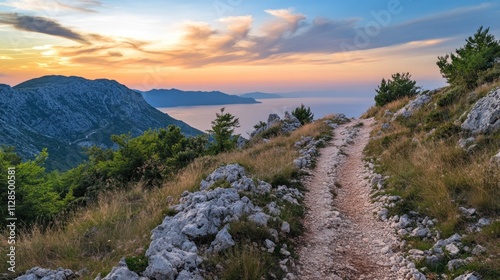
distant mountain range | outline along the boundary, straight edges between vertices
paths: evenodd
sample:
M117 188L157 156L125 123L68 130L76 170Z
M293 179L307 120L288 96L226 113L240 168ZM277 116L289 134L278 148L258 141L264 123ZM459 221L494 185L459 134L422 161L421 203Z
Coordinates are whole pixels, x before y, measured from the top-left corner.
M141 93L145 99L152 107L168 107L187 106L210 105L240 104L250 104L261 103L252 98L244 97L235 95L231 95L218 91L212 91L208 92L204 91L184 91L176 89L155 89Z
M271 99L280 98L284 98L282 95L269 93L255 92L251 92L253 93L246 93L239 96L244 97L258 99Z
M0 83L0 145L15 146L18 153L25 158L31 158L40 152L42 148L47 147L49 154L47 165L48 169L66 169L75 165L85 158L82 147L94 145L110 148L113 144L110 139L110 135L129 133L133 136L139 135L150 128L155 129L165 127L171 124L179 126L185 135L196 135L202 132L157 110L149 105L140 94L115 81L106 79L88 80L80 77L52 76L46 76L30 80L13 87Z

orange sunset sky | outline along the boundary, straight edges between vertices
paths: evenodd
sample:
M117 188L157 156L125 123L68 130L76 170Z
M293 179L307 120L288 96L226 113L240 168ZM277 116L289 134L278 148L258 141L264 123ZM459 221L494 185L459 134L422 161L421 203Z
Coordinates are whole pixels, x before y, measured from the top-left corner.
M349 88L364 91L375 88L382 78L396 72L410 72L419 85L429 88L445 85L435 64L438 55L444 55L463 45L466 37L472 35L479 26L491 27L491 32L498 38L500 34L500 5L496 2L458 1L402 1L388 0L378 1L261 1L240 0L190 1L110 1L88 0L70 1L8 0L0 2L0 83L13 85L32 78L52 74L114 79L134 89L147 90L154 88L178 88L186 90L220 90L230 93L241 93L253 91L277 92L345 90Z

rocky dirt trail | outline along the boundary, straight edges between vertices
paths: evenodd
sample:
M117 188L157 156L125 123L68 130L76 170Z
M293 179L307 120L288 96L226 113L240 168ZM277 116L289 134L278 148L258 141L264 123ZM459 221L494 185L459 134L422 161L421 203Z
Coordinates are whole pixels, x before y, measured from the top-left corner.
M397 250L399 243L395 234L388 224L378 220L374 214L376 206L370 202L370 183L362 152L368 141L374 119L356 120L340 126L334 130L334 138L326 148L322 149L312 176L308 177L304 182L308 190L305 197L305 204L308 209L305 219L306 231L298 251L300 266L298 273L299 279L397 279L393 265L396 256L392 254L392 250Z

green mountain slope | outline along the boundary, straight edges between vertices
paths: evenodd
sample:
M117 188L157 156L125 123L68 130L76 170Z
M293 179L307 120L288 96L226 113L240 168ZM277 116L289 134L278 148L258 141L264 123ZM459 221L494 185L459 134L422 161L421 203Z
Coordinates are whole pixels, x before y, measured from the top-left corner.
M139 135L150 128L154 129L168 126L170 124L178 125L186 135L195 135L201 132L155 109L146 103L140 94L133 91L115 81L102 79L90 80L78 77L52 76L46 76L30 80L13 87L6 85L0 85L0 121L2 128L0 135L0 145L16 146L16 151L25 158L31 158L47 146L49 154L47 165L50 169L66 169L79 163L85 157L82 153L82 147L94 145L109 147L113 144L110 139L110 135L129 133L133 136Z

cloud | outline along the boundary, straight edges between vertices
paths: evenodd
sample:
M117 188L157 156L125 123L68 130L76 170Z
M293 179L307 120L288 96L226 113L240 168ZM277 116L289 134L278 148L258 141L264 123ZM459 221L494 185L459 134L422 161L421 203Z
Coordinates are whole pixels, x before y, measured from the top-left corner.
M95 13L98 11L96 9L103 6L101 1L93 0L74 0L70 1L66 0L9 0L4 3L0 3L0 7L1 6L9 7L24 11L31 11L43 12L47 15L53 15L58 13L62 11L70 11L82 13Z
M72 1L68 3L61 2L57 1L58 4L63 8L79 12L86 13L97 13L97 10L94 8L102 7L102 3L100 1L88 0L81 0L77 1Z
M117 51L108 51L109 56L114 57L123 57L123 54L121 52Z
M284 35L293 35L297 31L299 27L301 22L307 18L301 14L294 14L292 9L281 9L279 10L265 10L265 12L280 20L275 20L270 22L264 27L264 31L269 35L267 36L276 37L280 37Z
M495 13L484 13L488 9L492 9L492 5L482 4L477 6L467 7L404 22L388 23L371 33L367 33L365 24L375 19L369 18L364 20L355 18L340 19L320 18L309 19L305 16L290 9L264 11L269 15L268 21L259 28L253 26L253 16L226 17L218 20L224 27L218 28L203 22L192 22L183 26L183 35L180 41L166 47L161 40L149 42L126 38L105 36L98 34L86 34L78 33L51 21L50 28L32 28L30 24L21 24L23 18L15 14L0 14L0 21L20 29L64 37L84 44L72 46L60 46L51 48L58 53L54 57L64 59L65 65L121 65L141 67L146 66L189 68L196 68L214 65L232 65L333 64L346 63L346 51L388 50L398 55L413 53L417 54L445 47L449 48L455 40L447 40L451 38L462 38L473 33L482 21L493 23L492 30L500 27L495 18ZM380 57L369 57L367 52L360 55L354 55L348 62L355 63L365 63L373 61ZM366 41L361 44L356 44L356 39L365 32Z
M80 34L68 28L61 25L57 22L48 18L32 16L24 15L20 15L16 13L0 13L0 24L5 24L10 25L19 30L34 32L56 36L72 40L81 43L89 43Z
M497 8L490 4L485 3L479 5L459 8L443 13L420 18L398 24L387 26L380 34L374 38L368 48L375 48L405 43L413 41L446 38L457 36L466 36L470 35L485 22L490 23L493 28L499 28L496 12L485 12Z
M493 8L488 3L475 6L462 8L405 22L394 24L389 23L385 26L380 23L374 28L367 25L362 25L361 19L345 19L337 20L325 18L316 18L311 23L303 24L295 36L281 36L270 44L268 38L257 38L261 43L254 48L263 57L279 53L283 54L290 53L336 53L348 51L366 50L405 44L410 42L446 38L470 34L477 29L482 22L497 22L495 13L485 13L485 10ZM273 15L281 15L281 17L292 18L282 11L278 13L274 12ZM289 28L293 28L298 22L289 20ZM375 22L374 19L368 19L364 22Z
M250 16L228 17L218 20L226 26L217 29L206 23L191 23L184 26L184 36L179 44L169 48L152 52L147 57L155 64L160 63L165 66L196 68L210 65L273 64L303 63L316 64L334 64L346 62L344 52L354 50L367 50L401 45L405 45L405 49L419 49L429 48L429 44L408 44L412 42L433 42L430 47L439 46L445 42L444 38L459 36L463 32L464 26L476 26L478 22L488 17L483 14L485 10L492 7L487 4L476 5L400 23L382 25L375 36L368 36L367 42L362 45L356 45L355 41L360 32L365 32L363 23L373 19L363 20L354 18L344 19L316 18L309 21L305 16L290 9L272 10L264 11L272 17L259 30L252 26L254 19ZM350 62L365 62L374 60L369 58L351 58ZM144 48L137 48L136 51L142 52ZM352 47L346 49L346 45Z

